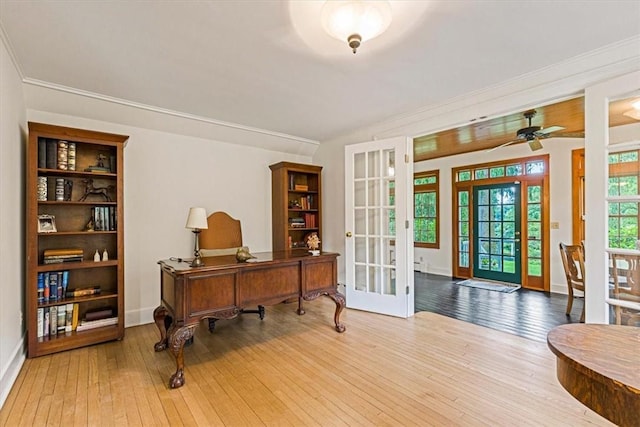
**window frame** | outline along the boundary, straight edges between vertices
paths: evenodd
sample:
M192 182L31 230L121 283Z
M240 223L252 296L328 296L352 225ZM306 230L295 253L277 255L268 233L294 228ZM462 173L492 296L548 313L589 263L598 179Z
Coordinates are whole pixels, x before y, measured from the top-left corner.
M440 181L439 170L431 170L414 173L413 197L414 203L413 211L414 231L414 247L423 248L436 249L440 249L440 200L439 187ZM435 202L436 206L435 213L435 242L419 242L415 240L415 233L416 227L415 223L416 219L415 213L416 213L415 199L417 194L421 194L424 193L435 193ZM415 185L415 180L421 178L426 178L428 177L435 177L435 183ZM424 217L428 219L433 217Z

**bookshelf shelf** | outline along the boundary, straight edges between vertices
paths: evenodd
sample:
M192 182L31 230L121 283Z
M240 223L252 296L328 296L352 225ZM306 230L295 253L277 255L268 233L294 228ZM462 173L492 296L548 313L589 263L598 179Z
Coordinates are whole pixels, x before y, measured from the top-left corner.
M79 297L74 297L66 298L62 300L45 303L40 303L36 306L39 308L42 308L72 303L83 303L93 301L112 299L117 298L119 294L113 293L101 293L101 294Z
M106 261L98 261L68 262L64 263L42 264L37 265L37 272L45 272L65 270L90 269L104 268L109 267L116 267L120 264L118 260L110 260Z
M26 234L27 257L26 304L28 354L30 358L95 344L124 337L124 231L119 225L123 223L123 152L128 136L30 122L28 135L26 194L27 205ZM108 310L118 319L116 324L78 332L74 330L88 312ZM100 288L100 294L66 298L67 291L96 286ZM101 256L106 250L109 259L105 261L93 261L96 250ZM48 261L64 259L68 262L44 264ZM82 261L68 261L76 258Z
M274 251L301 248L305 248L305 239L311 233L317 233L321 240L322 211L321 206L321 166L310 165L286 162L281 162L270 166L272 173L272 246Z

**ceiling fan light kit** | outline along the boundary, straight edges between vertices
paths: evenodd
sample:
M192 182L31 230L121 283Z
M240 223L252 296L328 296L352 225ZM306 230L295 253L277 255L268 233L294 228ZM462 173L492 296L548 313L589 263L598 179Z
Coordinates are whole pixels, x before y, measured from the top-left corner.
M328 34L339 40L347 42L354 54L363 42L376 37L384 32L389 26L392 19L391 6L389 1L377 0L373 1L361 0L327 0L322 8L321 19L323 27Z

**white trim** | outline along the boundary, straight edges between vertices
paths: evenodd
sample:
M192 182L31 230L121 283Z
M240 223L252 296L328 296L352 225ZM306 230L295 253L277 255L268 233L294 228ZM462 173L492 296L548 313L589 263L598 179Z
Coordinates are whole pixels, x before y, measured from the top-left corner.
M319 141L309 139L272 131L213 119L205 117L162 108L146 104L139 103L79 89L30 78L22 78L23 83L26 84L89 98L148 111L215 125L248 132L271 136L311 145L318 147Z
M631 150L636 149L640 149L640 140L633 141L629 141L621 143L615 143L607 146L606 148L609 153L614 153Z
M143 325L147 324L154 323L153 313L156 307L147 307L134 310L125 311L125 328Z
M24 75L15 55L12 46L6 33L0 21L0 38L5 46L13 65L17 72L20 79L24 81Z
M18 342L11 355L9 364L3 368L2 374L0 376L0 408L2 408L13 386L26 359L26 347L25 343L26 339L26 332Z

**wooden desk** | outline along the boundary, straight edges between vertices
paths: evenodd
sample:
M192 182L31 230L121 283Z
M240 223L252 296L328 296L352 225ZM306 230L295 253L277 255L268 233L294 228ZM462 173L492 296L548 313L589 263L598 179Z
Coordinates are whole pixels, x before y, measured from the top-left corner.
M557 379L568 392L585 405L612 422L621 426L640 426L640 328L628 326L592 324L570 324L557 327L549 332L547 340L549 348L557 357Z
M345 298L337 289L337 253L323 253L318 256L312 256L305 250L284 251L252 254L258 257L245 263L236 262L235 256L204 257L204 267L190 268L189 263L169 260L158 261L161 267L161 305L154 310L154 320L160 332L161 339L154 347L155 351L162 351L168 347L176 359L176 371L170 378L169 386L176 389L185 383L183 350L185 342L191 338L200 321L205 318L228 319L235 317L244 309L258 305L274 305L294 298L298 299L298 315L304 314L303 300L309 301L324 295L332 298L336 305L334 320L337 332L345 332L345 326L338 320L345 305Z

